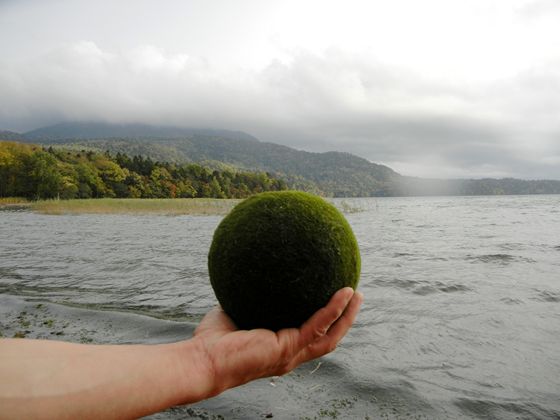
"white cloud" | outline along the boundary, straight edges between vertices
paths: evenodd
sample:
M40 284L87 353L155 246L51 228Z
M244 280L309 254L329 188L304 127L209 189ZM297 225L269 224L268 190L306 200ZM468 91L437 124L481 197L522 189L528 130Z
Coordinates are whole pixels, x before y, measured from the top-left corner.
M407 70L381 63L369 54L351 54L332 48L321 54L299 51L284 63L275 61L261 71L217 68L202 59L182 54L173 54L153 46L140 46L124 52L106 51L89 40L65 46L28 63L2 67L0 89L5 92L0 101L0 122L5 125L14 120L24 121L29 126L70 119L114 121L140 121L149 123L222 127L249 131L264 139L311 150L333 149L350 151L374 161L384 162L403 171L412 170L421 175L437 174L444 167L449 167L448 173L482 175L485 170L492 174L532 176L523 171L523 156L534 161L555 162L557 135L560 131L556 116L560 106L560 65L551 62L523 73L510 80L472 85L430 79ZM560 177L549 164L545 175ZM418 162L426 162L423 170L419 169Z
M147 71L158 71L174 73L179 73L186 69L187 63L189 59L188 55L184 54L167 54L161 49L150 45L134 48L131 52L126 55L126 59L129 63L132 69L138 72Z
M560 155L560 54L557 49L560 30L551 16L558 16L558 2L546 0L474 0L470 2L440 0L387 2L354 0L343 3L310 1L305 3L244 0L218 8L213 0L171 2L169 7L155 7L149 2L112 4L110 10L90 3L61 0L46 6L34 1L0 3L0 37L4 54L0 55L0 128L27 129L64 120L140 121L150 123L232 128L247 131L263 139L315 151L334 149L352 152L376 162L384 162L410 174L435 175L441 169L458 176L504 175L560 178L560 169L555 163ZM30 24L28 32L13 25L24 20Z

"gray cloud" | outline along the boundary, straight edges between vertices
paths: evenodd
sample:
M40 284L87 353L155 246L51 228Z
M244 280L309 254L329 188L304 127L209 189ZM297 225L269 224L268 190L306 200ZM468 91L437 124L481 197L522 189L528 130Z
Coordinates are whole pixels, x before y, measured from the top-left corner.
M319 55L304 50L292 51L286 61L274 61L260 71L217 67L203 58L181 54L172 54L153 46L146 45L122 51L105 50L92 42L79 42L66 45L30 60L0 63L0 128L24 130L63 120L97 120L113 122L141 122L244 130L262 139L312 151L340 150L351 152L376 162L385 163L406 174L428 176L513 176L531 178L560 178L560 124L558 118L560 107L560 62L549 61L506 80L465 84L457 81L442 81L382 63L366 53L350 53L332 48Z

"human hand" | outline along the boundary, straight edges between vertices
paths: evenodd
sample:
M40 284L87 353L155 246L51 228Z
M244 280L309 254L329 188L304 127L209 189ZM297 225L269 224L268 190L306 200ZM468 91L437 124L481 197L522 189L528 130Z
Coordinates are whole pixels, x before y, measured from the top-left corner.
M6 381L0 381L0 418L138 418L174 405L192 403L218 394L225 390L262 377L285 374L303 362L322 356L332 351L350 328L356 316L363 297L348 287L335 293L327 305L318 311L299 328L284 329L277 332L263 329L244 331L238 330L229 317L220 309L213 310L205 317L197 329L193 338L182 342L154 345L88 345L45 340L0 339L0 376Z
M363 300L363 295L349 287L337 291L325 307L319 310L299 328L289 328L274 332L266 329L238 330L234 323L221 308L216 308L206 315L193 335L206 357L210 374L213 378L213 385L211 395L216 395L227 389L246 383L252 380L265 377L285 374L304 362L320 357L334 350L353 323Z

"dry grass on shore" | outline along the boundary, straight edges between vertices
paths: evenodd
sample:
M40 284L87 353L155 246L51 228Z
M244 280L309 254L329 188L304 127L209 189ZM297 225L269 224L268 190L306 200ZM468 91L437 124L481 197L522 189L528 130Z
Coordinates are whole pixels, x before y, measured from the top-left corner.
M28 203L30 209L39 213L55 215L66 214L146 214L169 215L225 215L241 200L200 198L188 199L118 199L104 198L102 199L44 200Z
M24 198L18 197L0 197L0 210L23 210L32 208L32 203L28 200Z
M0 198L0 210L30 210L38 213L54 215L71 214L110 214L165 215L226 215L241 199L188 198L182 199L127 199L107 198L95 199L47 200L31 201L24 198L14 197ZM333 203L343 214L348 214L363 211L362 209L354 207L346 202L346 201Z
M26 198L18 197L0 197L0 208L1 206L20 205L25 204L29 204L29 202Z

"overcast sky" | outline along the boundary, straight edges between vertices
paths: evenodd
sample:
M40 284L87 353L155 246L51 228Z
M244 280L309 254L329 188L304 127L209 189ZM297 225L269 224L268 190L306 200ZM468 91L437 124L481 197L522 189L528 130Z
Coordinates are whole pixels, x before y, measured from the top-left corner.
M344 150L390 167L405 175L444 177L505 177L560 179L560 0L401 0L381 1L168 0L164 1L0 0L0 129L23 131L62 121L138 122L196 127L226 128L245 131L261 139L311 151Z

